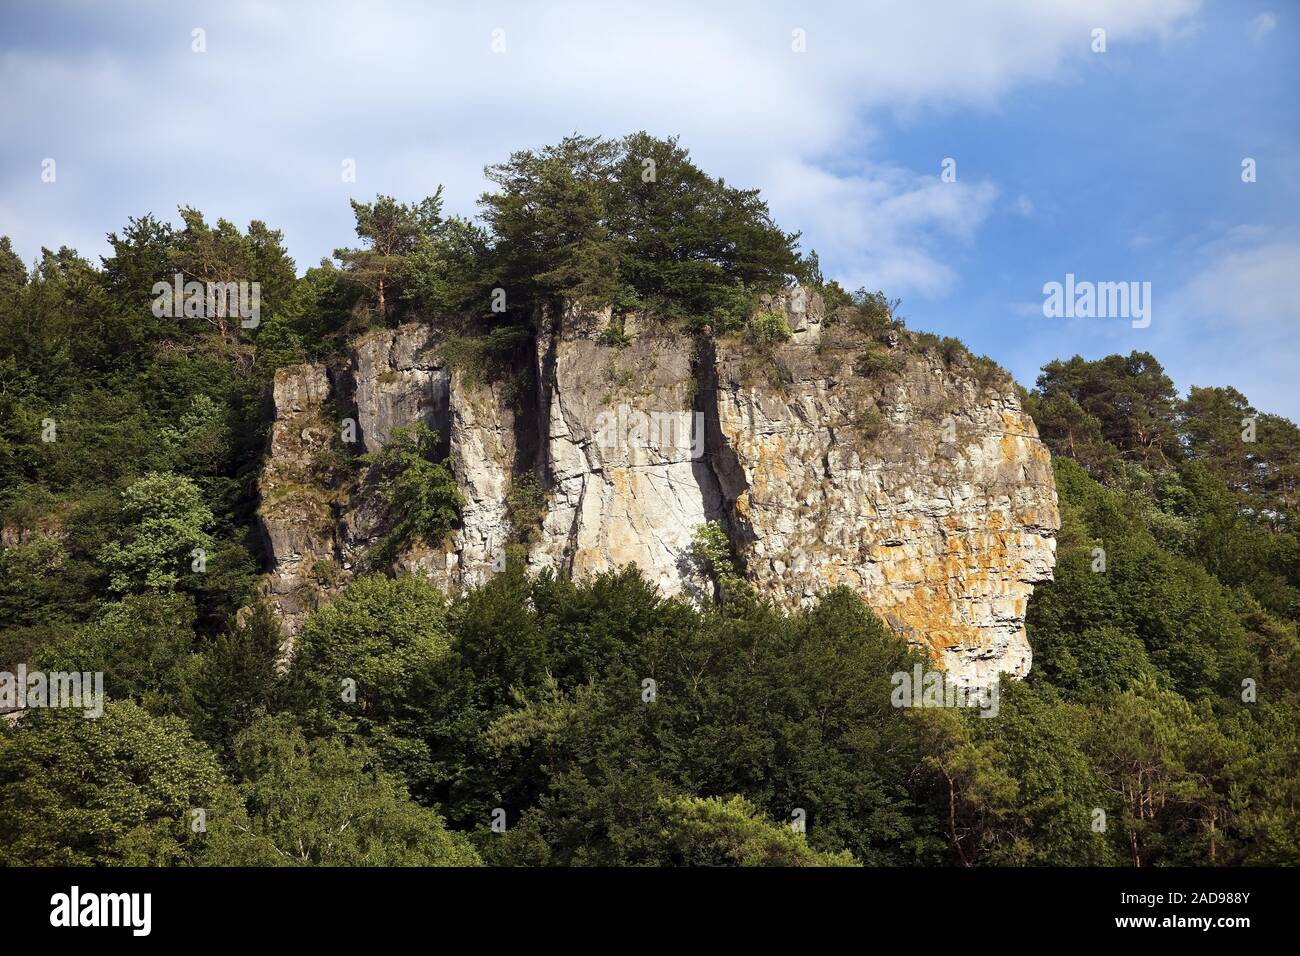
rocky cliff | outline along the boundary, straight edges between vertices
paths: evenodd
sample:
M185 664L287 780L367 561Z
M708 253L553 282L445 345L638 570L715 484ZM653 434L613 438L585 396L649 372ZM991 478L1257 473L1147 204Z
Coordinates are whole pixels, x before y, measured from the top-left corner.
M266 587L292 631L313 606L330 598L364 562L387 520L349 452L380 448L395 427L419 420L440 433L465 499L461 525L444 541L407 551L397 567L426 573L448 588L481 583L502 565L507 545L518 545L532 567L585 575L634 563L666 593L707 601L712 586L691 551L697 527L716 520L728 531L747 577L765 594L790 608L809 603L828 588L846 585L965 684L984 684L1003 671L1023 676L1032 663L1022 621L1034 583L1051 578L1059 517L1049 458L1006 373L966 353L891 327L867 335L824 313L820 298L797 288L764 303L794 334L782 344L763 346L738 338L701 341L631 317L564 309L539 316L531 365L497 381L448 361L446 345L427 325L408 325L360 337L337 367L303 364L276 373L271 451L261 482L261 517L271 561ZM518 506L527 491L535 509Z

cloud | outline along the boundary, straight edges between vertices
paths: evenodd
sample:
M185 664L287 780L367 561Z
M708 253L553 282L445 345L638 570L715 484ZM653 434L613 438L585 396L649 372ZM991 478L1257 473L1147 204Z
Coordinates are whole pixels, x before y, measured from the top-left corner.
M1258 42L1277 27L1277 18L1271 11L1265 11L1248 21L1246 27L1247 34L1254 42Z
M1176 297L1178 308L1216 327L1229 327L1246 336L1257 330L1282 327L1293 335L1300 323L1300 239L1274 238L1224 249L1220 243L1215 246L1216 254Z
M968 242L988 213L998 191L991 182L940 182L938 170L920 175L895 166L873 165L853 174L828 172L806 161L791 160L773 168L765 183L779 214L783 206L797 216L812 241L805 244L820 250L823 268L850 288L904 290L931 297L947 291L954 279L954 270L938 249L944 241Z
M29 259L43 245L75 244L87 255L105 252L104 233L147 211L166 217L182 202L241 223L258 217L281 229L301 266L311 263L352 236L347 199L383 192L414 200L445 182L449 209L472 214L484 164L575 131L615 135L643 128L658 134L678 133L703 167L741 185L762 187L783 227L796 230L847 278L902 295L939 295L952 283L953 258L981 225L998 190L994 182L939 184L938 165L906 169L884 163L879 118L953 109L990 109L1020 84L1056 79L1088 59L1091 28L1105 26L1111 48L1169 37L1197 10L1194 0L1111 0L1087 5L1020 0L996 5L843 2L826 5L668 2L621 8L604 3L460 5L325 2L295 9L245 1L219 4L48 5L13 17L0 46L0 202L17 247ZM59 160L58 183L41 184L38 163L48 155ZM191 53L191 29L206 30L207 53ZM340 163L356 160L357 183L341 182ZM493 29L504 29L505 53L492 53ZM791 49L795 29L806 31L806 53Z
M1232 385L1245 392L1258 407L1300 420L1300 395L1295 388L1295 371L1300 365L1300 342L1295 338L1300 319L1300 235L1253 226L1233 228L1203 246L1194 257L1194 272L1158 309L1153 329L1158 324L1157 354L1173 356L1171 371L1182 385Z

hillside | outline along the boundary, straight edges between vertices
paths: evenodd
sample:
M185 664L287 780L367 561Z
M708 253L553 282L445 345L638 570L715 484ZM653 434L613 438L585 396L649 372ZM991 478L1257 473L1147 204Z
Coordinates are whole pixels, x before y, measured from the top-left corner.
M907 328L883 293L845 291L773 221L761 196L704 174L677 143L640 134L613 141L576 137L492 167L477 221L443 216L440 201L354 203L359 245L301 273L267 224L214 224L185 207L176 226L145 215L109 237L114 253L96 267L65 247L27 268L0 239L0 671L102 673L107 700L101 717L39 706L0 721L0 864L854 865L1275 864L1300 862L1300 429L1227 388L1195 388L1182 397L1151 354L1052 361L1030 391L958 342ZM178 274L187 283L259 283L256 315L216 298L178 317L156 303ZM965 705L899 706L899 677L918 673L982 692ZM203 832L188 826L193 807L208 808Z

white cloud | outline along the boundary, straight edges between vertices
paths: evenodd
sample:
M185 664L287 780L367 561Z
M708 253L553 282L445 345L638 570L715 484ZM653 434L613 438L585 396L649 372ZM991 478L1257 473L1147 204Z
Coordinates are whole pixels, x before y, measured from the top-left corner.
M1158 333L1151 347L1159 355L1173 356L1169 369L1181 385L1233 385L1242 391L1262 410L1282 413L1300 421L1300 401L1295 382L1298 355L1296 333L1300 321L1300 236L1252 226L1229 229L1220 237L1203 245L1194 258L1194 274L1159 307L1153 330Z
M937 165L932 173L918 174L893 166L870 166L855 174L831 173L802 160L789 160L776 167L763 180L780 220L797 219L809 238L805 245L819 249L825 271L840 278L850 290L862 286L872 289L903 290L927 296L943 294L953 282L954 271L939 249L943 240L969 241L989 210L998 191L991 183L940 182Z
M11 214L3 225L27 257L40 245L77 244L86 254L106 251L102 234L146 210L168 217L180 202L242 222L256 216L281 229L303 266L352 236L347 198L383 192L414 199L445 182L451 210L472 213L484 164L577 130L612 135L643 128L659 134L680 133L703 167L737 184L760 186L785 228L800 229L839 275L902 295L939 295L952 280L951 257L982 223L998 190L992 182L939 183L937 166L907 170L868 160L888 152L871 120L885 112L990 107L1019 84L1053 79L1088 59L1091 28L1105 26L1110 48L1173 35L1197 8L1194 0L1108 0L1087 5L1021 0L992 5L847 2L816 7L673 1L624 7L595 2L434 8L411 2L276 7L250 2L202 5L81 6L50 30L60 45L0 43L0 206ZM39 183L39 160L59 158L59 184ZM199 24L207 31L207 54L190 52L190 30ZM340 183L340 161L357 159L357 184ZM504 28L508 52L491 53L491 30ZM791 51L791 30L806 30L807 53Z
M1254 330L1280 326L1293 335L1300 322L1300 240L1275 238L1223 250L1198 273L1179 294L1177 300L1179 307L1216 326L1230 326L1248 335Z
M1259 42L1265 36L1277 27L1277 18L1271 11L1265 11L1248 21L1246 28L1248 36L1255 42Z

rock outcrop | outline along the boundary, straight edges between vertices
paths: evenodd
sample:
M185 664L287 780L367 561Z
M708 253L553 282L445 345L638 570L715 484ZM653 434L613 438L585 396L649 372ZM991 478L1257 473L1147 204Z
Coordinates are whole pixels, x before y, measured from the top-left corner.
M382 505L366 492L363 471L328 452L340 426L324 416L355 414L360 450L374 451L398 426L421 420L441 434L465 499L461 525L444 543L422 544L399 559L397 567L426 573L448 588L481 584L501 566L507 544L522 548L532 568L587 575L634 563L665 593L705 601L713 589L692 554L693 534L708 520L725 526L749 580L788 608L809 604L830 587L849 586L907 639L926 648L963 685L987 684L1001 671L1023 676L1032 662L1022 623L1033 584L1051 578L1059 517L1049 458L1004 371L891 326L864 335L825 315L820 298L796 288L764 302L792 331L788 341L772 347L667 334L631 315L611 330L611 313L562 310L539 317L534 365L497 381L448 365L430 328L412 324L363 336L336 372L315 364L282 369L275 378L272 450L262 480L262 521L272 562L266 585L292 632L307 610L337 591L387 525ZM509 505L516 486L539 489L537 521L528 528Z
M540 406L545 417L544 458L552 497L543 522L541 540L530 557L539 568L552 567L577 575L602 572L633 563L666 594L702 594L709 588L690 554L695 529L720 515L720 492L703 453L703 417L694 412L693 346L689 340L641 335L617 349L599 340L610 320L607 312L595 320L571 312L544 320L538 339Z
M435 353L436 343L429 328L417 325L405 325L396 329L370 332L353 343L350 353L351 403L355 408L360 441L366 452L376 451L387 442L393 428L421 421L447 440L450 390L450 371Z
M333 478L322 461L331 444L335 428L324 412L331 389L325 365L311 364L279 369L275 374L272 395L275 415L267 460L259 480L259 519L270 564L265 581L266 590L282 617L289 634L317 604L319 574L339 562L338 529Z
M744 350L719 345L716 358L717 469L734 538L751 582L786 606L808 605L830 587L849 586L911 640L926 647L963 684L985 684L1003 670L1023 677L1032 662L1022 623L1033 584L1051 578L1059 517L1049 455L1006 376L982 383L971 360L957 353L952 364L937 352L895 346L870 355L868 361L888 374L861 374L862 353L798 339L778 350L772 378L755 377Z

